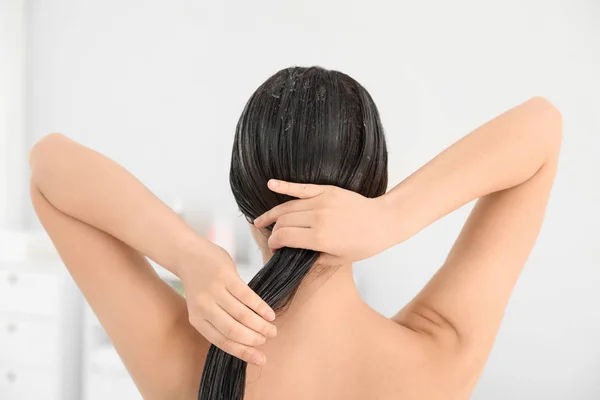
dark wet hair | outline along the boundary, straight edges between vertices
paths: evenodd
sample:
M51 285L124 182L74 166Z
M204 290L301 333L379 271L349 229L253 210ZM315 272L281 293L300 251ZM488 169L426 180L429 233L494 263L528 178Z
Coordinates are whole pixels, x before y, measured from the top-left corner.
M251 221L268 210L292 198L272 192L267 187L268 180L272 178L293 182L333 185L356 192L367 197L377 197L385 193L387 185L387 152L384 134L377 109L369 93L355 80L343 73L318 67L291 67L278 72L261 85L248 100L237 125L230 168L230 183L233 194L241 212ZM283 248L278 250L248 285L277 312L282 312L319 256L318 252L303 249ZM198 400L243 400L245 390L246 363L212 345L209 351L204 368Z

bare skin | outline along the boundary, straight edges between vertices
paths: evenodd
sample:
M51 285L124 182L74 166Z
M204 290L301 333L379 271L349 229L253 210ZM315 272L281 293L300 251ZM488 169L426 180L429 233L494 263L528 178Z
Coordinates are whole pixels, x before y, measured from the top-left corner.
M269 323L268 308L240 286L225 253L198 236L133 177L110 160L59 135L50 135L38 143L31 152L31 197L37 213L73 277L104 326L145 399L196 399L206 353L211 341L242 357L266 356L266 363L257 362L248 366L246 400L297 399L406 399L468 399L487 361L511 293L539 233L556 172L562 138L561 114L545 99L534 98L502 114L461 139L379 199L367 199L339 188L281 183L270 188L300 198L274 209L255 222L253 232L267 259L272 250L282 246L310 248L327 253L303 283L289 308ZM352 261L366 258L404 241L443 216L474 199L478 199L453 248L438 272L416 297L392 318L385 318L362 302L352 279ZM151 257L180 276L188 294L188 302L169 288L147 264L142 254ZM261 228L277 221L276 228L269 238ZM200 320L222 327L211 330ZM249 319L247 311L252 308L259 312ZM278 329L275 338L269 331L273 324ZM238 295L227 297L229 287ZM213 311L222 303L222 312Z

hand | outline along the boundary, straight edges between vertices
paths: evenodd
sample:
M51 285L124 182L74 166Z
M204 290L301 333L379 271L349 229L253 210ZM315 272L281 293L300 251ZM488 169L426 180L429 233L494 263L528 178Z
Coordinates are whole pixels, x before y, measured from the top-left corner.
M190 323L210 342L222 350L249 363L261 365L266 361L265 355L255 348L276 335L276 327L267 321L275 320L275 313L239 276L232 258L224 249L206 240L200 245L188 246L191 250L184 256L178 271L185 291Z
M367 198L357 193L333 186L291 183L282 181L270 180L268 186L272 191L298 198L276 206L255 220L254 225L258 228L264 228L276 222L268 242L270 248L275 249L286 247L309 249L325 253L322 259L322 263L332 263L338 261L356 261L368 258L395 244L390 231L393 221L389 220L382 198Z

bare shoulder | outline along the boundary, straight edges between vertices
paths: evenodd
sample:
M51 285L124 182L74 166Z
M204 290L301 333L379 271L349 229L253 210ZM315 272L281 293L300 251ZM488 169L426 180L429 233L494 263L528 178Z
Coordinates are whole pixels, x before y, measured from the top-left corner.
M362 322L365 333L364 342L354 357L362 360L361 365L362 374L368 381L369 391L371 398L401 398L406 400L437 399L462 399L460 386L456 384L453 374L456 358L454 353L450 350L452 346L450 337L441 341L433 338L429 335L398 323L392 319L375 312L366 318ZM376 340L373 340L373 332L376 332Z

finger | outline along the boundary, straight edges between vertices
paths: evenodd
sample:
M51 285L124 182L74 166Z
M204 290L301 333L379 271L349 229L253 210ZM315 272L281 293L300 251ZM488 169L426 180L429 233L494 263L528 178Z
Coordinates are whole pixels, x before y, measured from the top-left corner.
M302 199L305 199L317 196L321 194L325 191L326 186L320 185L298 183L294 183L272 179L268 183L269 189L280 194L284 194Z
M255 364L262 365L266 362L266 358L264 354L256 349L255 348L238 343L229 339L219 332L209 321L204 320L195 327L206 339L217 347L229 354L230 354L246 362Z
M236 320L221 307L216 304L210 312L209 322L216 328L226 337L229 339L244 345L251 346L258 346L263 344L267 341L265 337L257 332L250 329Z
M273 229L273 232L284 227L292 227L307 228L314 227L315 217L313 211L303 211L299 212L296 212L285 214L279 217Z
M269 247L274 250L284 247L307 249L317 251L325 251L321 246L316 236L316 229L311 228L283 227L272 233L268 240Z
M310 210L314 206L314 202L310 199L306 200L291 200L281 204L274 207L270 210L266 212L254 220L254 225L258 228L264 228L276 222L282 215L294 212L306 211Z
M228 292L226 296L218 301L218 304L232 317L237 321L246 327L265 336L265 337L272 338L276 336L277 330L274 325L266 321Z
M275 313L269 305L246 284L239 278L238 282L226 286L228 291L237 299L267 321L273 321L275 318Z

